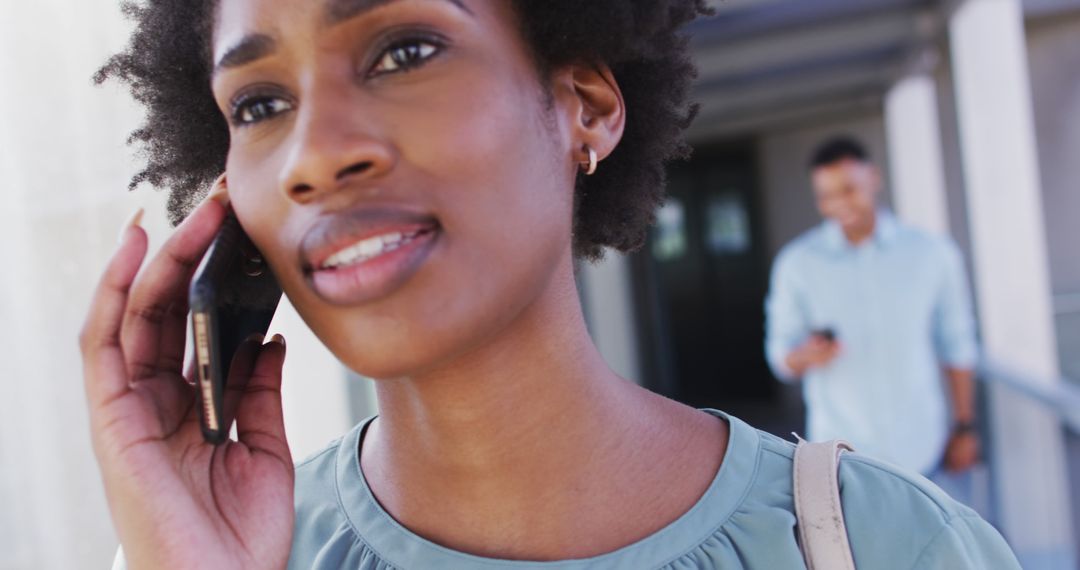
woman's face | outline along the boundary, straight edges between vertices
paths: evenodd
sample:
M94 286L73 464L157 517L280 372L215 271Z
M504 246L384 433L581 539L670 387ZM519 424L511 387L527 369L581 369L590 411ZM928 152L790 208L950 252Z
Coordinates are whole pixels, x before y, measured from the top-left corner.
M393 378L419 373L482 344L503 330L547 289L558 266L570 263L573 190L576 166L567 115L548 102L508 1L502 0L220 0L213 43L215 99L232 126L227 185L234 210L271 265L288 296L317 335L348 367L375 378Z

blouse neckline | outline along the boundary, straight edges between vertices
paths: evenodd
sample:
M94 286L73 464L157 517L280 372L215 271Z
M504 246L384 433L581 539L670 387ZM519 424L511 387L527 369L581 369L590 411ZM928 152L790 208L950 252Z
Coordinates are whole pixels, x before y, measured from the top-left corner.
M664 528L638 541L611 552L588 558L546 562L507 560L482 557L453 550L420 537L393 519L376 500L361 469L359 451L364 433L375 417L363 421L344 437L337 451L336 462L336 493L340 508L359 538L384 562L398 568L443 567L464 570L519 569L598 570L622 568L654 568L666 565L697 548L725 524L749 492L757 467L760 443L757 431L744 422L717 410L705 409L704 411L726 421L730 425L728 445L720 468L702 497L686 512Z

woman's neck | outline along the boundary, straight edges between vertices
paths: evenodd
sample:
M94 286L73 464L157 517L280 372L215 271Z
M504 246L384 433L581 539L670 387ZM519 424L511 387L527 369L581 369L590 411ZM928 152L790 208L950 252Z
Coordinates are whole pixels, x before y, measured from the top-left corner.
M501 478L525 460L555 449L566 436L581 437L571 432L584 429L592 416L605 414L603 403L615 400L628 384L610 370L590 340L577 297L571 266L553 276L551 287L492 341L421 377L377 382L380 416L370 440L394 449L428 450L432 453L395 454L390 460L412 462L410 472L419 467L468 475L471 482L487 474ZM553 441L549 446L535 445L538 438Z
M553 287L493 342L422 378L378 382L380 416L369 429L362 446L362 468L377 498L389 512L409 529L442 544L483 555L540 559L546 556L585 556L612 549L642 537L683 513L701 494L716 472L726 435L719 421L641 389L612 372L589 339L569 264L553 281ZM625 494L670 486L671 477L683 477L683 495L673 489L655 503L629 501ZM593 541L583 545L577 532L588 532ZM635 510L618 513L631 502ZM631 520L628 527L614 521Z

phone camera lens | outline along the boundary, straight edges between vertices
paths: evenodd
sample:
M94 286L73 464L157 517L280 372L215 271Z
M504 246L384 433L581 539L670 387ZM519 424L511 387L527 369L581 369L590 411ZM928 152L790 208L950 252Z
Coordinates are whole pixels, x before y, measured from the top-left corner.
M249 277L260 277L265 271L265 263L261 256L248 257L245 263L244 270Z

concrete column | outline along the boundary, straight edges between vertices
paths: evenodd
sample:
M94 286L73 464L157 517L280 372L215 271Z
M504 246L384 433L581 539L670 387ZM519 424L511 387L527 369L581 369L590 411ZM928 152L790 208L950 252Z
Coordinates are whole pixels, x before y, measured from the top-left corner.
M629 259L617 252L609 250L601 263L583 262L579 270L579 287L589 330L598 349L612 369L623 377L638 384L642 382L636 337L636 328Z
M967 0L958 4L949 21L963 161L965 170L983 341L987 355L1051 385L1059 378L1039 172L1036 149L1021 0ZM1061 421L1037 404L1000 388L991 391L992 450L1000 526L1026 569L1076 569Z
M897 215L905 222L940 235L947 235L949 226L936 84L933 77L926 73L915 72L901 79L890 89L885 98L885 118L890 167L892 196Z

